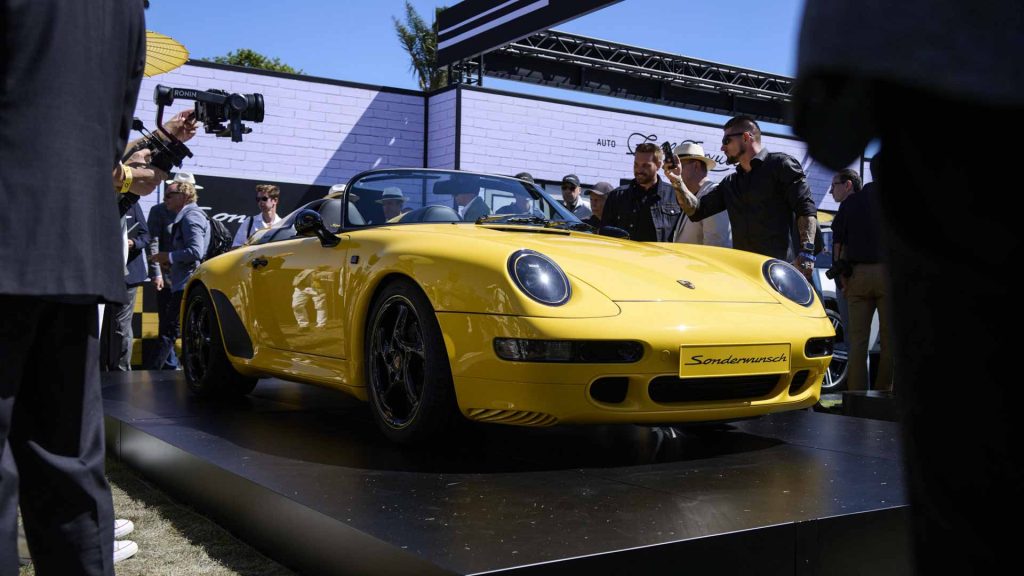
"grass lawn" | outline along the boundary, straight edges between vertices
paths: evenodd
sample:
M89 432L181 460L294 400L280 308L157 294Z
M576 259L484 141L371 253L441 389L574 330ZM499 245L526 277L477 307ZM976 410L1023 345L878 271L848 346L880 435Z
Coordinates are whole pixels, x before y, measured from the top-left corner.
M289 576L294 574L248 546L214 523L182 503L176 502L125 466L107 459L107 476L112 488L115 517L131 519L136 529L125 538L136 541L140 551L133 557L114 565L117 576L189 576L193 575L226 576L242 575ZM32 566L21 568L20 576L35 575Z

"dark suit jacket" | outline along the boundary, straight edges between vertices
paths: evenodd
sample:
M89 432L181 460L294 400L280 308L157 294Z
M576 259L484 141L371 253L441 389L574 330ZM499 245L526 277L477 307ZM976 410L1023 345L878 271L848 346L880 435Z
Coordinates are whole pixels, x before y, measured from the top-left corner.
M147 223L151 236L150 255L160 252L170 252L172 248L171 239L172 229L176 214L168 209L165 204L161 202L151 207L147 219ZM163 274L159 264L151 261L150 266L150 277L155 279L159 275ZM163 279L169 283L169 278Z
M40 0L24 1L0 0L0 200L0 227L4 240L0 245L0 294L74 296L84 301L124 302L126 298L119 215L110 173L124 149L144 67L145 34L143 8L141 0Z
M125 284L130 287L139 285L147 281L149 277L147 262L148 249L151 239L147 223L142 210L138 203L135 203L125 215L128 232L128 238L134 241L134 246L128 250L127 271L125 278Z

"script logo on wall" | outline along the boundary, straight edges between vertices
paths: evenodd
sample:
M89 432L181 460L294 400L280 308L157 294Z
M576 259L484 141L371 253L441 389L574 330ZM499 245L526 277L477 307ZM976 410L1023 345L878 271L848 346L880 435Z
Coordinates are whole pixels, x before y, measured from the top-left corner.
M627 155L635 155L635 149L638 145L649 142L657 145L659 140L657 134L648 134L633 132L627 139ZM713 171L716 172L726 171L730 169L726 162L726 158L718 152L710 154L705 147L705 156L715 161L717 165ZM703 146L703 141L690 139L685 139L681 141L669 141L673 149L678 146L685 143L694 143Z

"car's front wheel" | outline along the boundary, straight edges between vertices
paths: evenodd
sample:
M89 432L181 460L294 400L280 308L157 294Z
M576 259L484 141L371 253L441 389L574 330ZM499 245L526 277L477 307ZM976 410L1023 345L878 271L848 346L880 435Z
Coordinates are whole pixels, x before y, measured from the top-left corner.
M367 382L373 416L382 432L392 441L409 444L423 444L432 442L451 430L461 418L457 407L448 357L437 320L429 301L416 285L407 280L396 280L385 286L375 299L369 316L365 347Z
M836 334L834 342L833 356L822 383L822 393L835 393L845 390L848 365L848 346L845 333L845 327L840 314L834 310L826 309L827 317L832 324Z
M235 370L226 354L212 301L206 289L200 286L191 290L188 297L182 329L182 365L189 388L197 395L207 397L229 397L242 396L250 393L258 382L257 378L242 375Z

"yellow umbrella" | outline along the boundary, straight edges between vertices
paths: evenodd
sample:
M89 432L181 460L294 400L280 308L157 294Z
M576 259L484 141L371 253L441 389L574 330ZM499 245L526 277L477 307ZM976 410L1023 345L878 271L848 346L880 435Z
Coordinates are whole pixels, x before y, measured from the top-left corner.
M145 76L149 77L171 71L181 66L188 60L189 52L182 44L167 36L147 30L146 47Z

